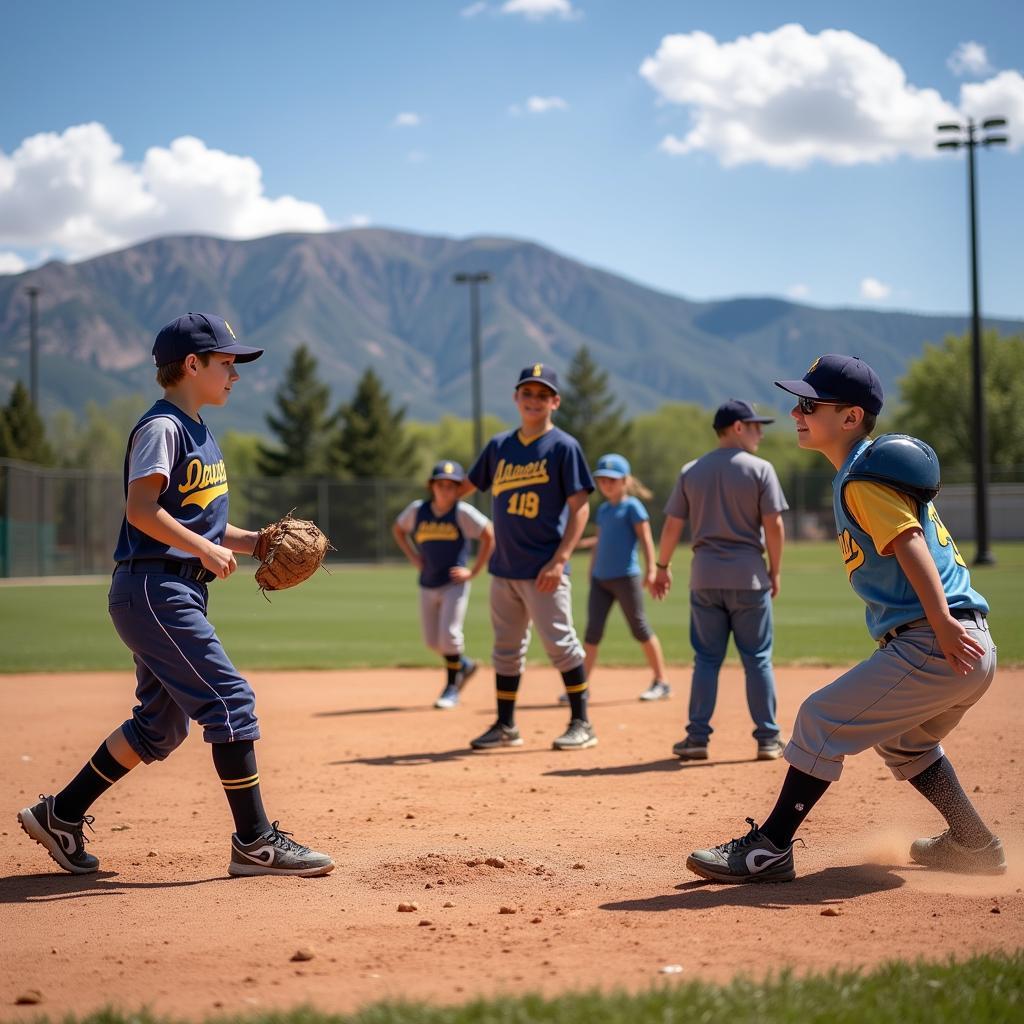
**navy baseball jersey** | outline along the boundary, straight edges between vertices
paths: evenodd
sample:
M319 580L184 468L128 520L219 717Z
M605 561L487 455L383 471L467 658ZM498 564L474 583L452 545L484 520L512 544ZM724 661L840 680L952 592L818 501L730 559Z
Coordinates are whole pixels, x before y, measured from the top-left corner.
M168 481L158 499L158 504L186 528L217 544L222 544L228 517L228 481L223 456L215 439L204 422L194 420L169 401L160 398L142 417L129 435L124 466L125 495L132 480L159 473ZM139 558L168 557L201 564L196 556L158 541L133 527L124 517L114 557L117 562Z
M870 441L866 439L853 447L833 481L833 507L839 542L850 582L854 590L866 603L866 622L871 636L878 640L894 627L926 617L923 607L895 556L880 554L900 532L911 527L921 527L936 568L950 609L988 611L988 603L971 586L969 571L952 538L941 521L932 502L927 503L919 520L915 500L883 484L860 480L846 481L851 465Z
M511 579L533 579L552 558L560 545L568 519L567 498L581 491L592 492L595 484L578 441L558 428L554 428L524 443L519 430L512 430L498 435L490 440L468 474L469 480L481 491L492 490L495 548L488 567L491 575Z
M447 513L440 516L434 514L431 501L419 499L409 504L396 519L397 525L413 538L422 560L423 567L419 577L419 585L428 588L442 587L451 582L450 571L453 567L467 565L469 540L479 538L489 521L485 516L467 503L457 501Z

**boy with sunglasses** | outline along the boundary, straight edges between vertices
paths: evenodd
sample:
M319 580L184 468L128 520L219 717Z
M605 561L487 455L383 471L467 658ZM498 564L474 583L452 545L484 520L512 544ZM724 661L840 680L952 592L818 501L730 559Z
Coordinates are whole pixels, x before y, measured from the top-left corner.
M938 467L934 452L922 442L901 434L869 438L883 403L882 385L873 370L857 357L829 354L816 360L801 380L774 382L798 399L792 411L800 447L821 452L834 465L833 508L840 547L852 588L865 601L868 630L880 646L871 657L804 700L783 756L791 764L774 809L761 827L748 817L749 833L718 846L693 852L685 863L697 875L718 882L791 881L795 876L792 847L797 829L832 782L841 776L844 757L874 747L897 779L906 780L936 808L950 827L936 838L915 840L910 849L911 860L928 867L970 874L1001 874L1007 869L1001 841L986 826L960 784L940 742L992 685L997 654L986 622L988 603L971 585L968 569L930 500L938 489Z

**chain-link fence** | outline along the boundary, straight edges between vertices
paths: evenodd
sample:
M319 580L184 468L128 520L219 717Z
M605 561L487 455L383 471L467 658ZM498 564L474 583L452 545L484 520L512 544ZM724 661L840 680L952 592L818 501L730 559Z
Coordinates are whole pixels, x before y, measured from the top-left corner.
M0 458L0 578L108 573L123 514L123 485L120 473L51 469ZM294 508L297 515L317 521L336 547L330 559L345 562L377 562L401 557L390 534L394 518L409 501L426 494L421 486L405 481L374 480L345 482L283 478L237 478L231 480L231 521L242 527L257 527ZM783 483L791 508L785 516L788 539L827 539L833 536L830 471L792 474ZM990 536L991 540L1024 540L1024 469L1012 480L1006 472L994 477L990 492ZM944 522L958 542L974 538L974 486L955 477L945 484L936 504ZM649 503L656 533L660 526L662 498L658 495Z

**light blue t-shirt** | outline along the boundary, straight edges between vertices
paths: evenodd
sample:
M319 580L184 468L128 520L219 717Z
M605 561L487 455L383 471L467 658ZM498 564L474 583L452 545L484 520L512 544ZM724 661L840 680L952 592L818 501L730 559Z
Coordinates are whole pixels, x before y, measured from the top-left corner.
M638 539L635 528L636 524L649 520L649 515L643 504L634 496L626 496L617 504L605 502L598 507L595 520L599 533L592 576L599 579L610 579L640 575L640 569L637 554Z

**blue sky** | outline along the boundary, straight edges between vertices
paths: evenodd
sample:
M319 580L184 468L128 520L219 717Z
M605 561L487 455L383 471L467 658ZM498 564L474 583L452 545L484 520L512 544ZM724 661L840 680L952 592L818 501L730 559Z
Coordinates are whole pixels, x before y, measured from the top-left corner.
M533 239L573 257L691 299L772 294L815 304L959 312L969 307L964 154L933 154L936 119L998 113L1010 116L1011 146L978 153L983 310L989 315L1024 317L1021 241L1024 236L1024 5L1006 0L699 4L656 0L375 0L363 3L180 2L166 5L37 1L5 5L0 51L0 272L16 272L51 257L82 258L176 230L246 238L285 229L319 230L368 224L456 236L491 234Z

